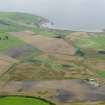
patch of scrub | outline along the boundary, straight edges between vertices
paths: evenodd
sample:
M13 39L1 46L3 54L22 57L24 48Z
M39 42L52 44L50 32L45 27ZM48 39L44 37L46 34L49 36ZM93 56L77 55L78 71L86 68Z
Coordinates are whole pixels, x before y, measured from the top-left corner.
M26 58L33 55L34 54L36 54L40 52L40 50L36 48L31 46L31 45L26 44L24 45L11 48L6 51L6 55L7 55L13 58Z

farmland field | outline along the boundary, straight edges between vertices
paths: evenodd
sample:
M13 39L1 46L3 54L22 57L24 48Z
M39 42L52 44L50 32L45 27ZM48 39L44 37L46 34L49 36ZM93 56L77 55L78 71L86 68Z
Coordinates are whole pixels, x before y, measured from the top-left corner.
M50 103L42 101L41 99L29 98L24 97L12 96L3 96L5 97L0 97L0 104L3 105L52 105Z
M99 49L104 49L105 43L105 36L103 35L99 35L101 36L88 36L87 38L83 37L79 37L79 39L75 41L77 42L75 43L78 47L85 48L89 48L98 50Z
M0 52L3 51L7 50L6 49L14 47L23 45L25 43L23 42L14 36L9 35L9 34L4 32L0 32Z

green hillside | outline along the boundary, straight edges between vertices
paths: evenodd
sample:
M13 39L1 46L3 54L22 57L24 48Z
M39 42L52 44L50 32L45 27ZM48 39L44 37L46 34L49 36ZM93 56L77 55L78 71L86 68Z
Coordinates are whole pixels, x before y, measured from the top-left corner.
M48 20L40 16L38 16L30 14L25 13L11 12L0 12L0 31L12 32L21 31L31 30L32 31L36 34L38 34L49 37L60 37L58 36L63 37L65 34L66 36L69 32L70 31L62 30L56 30L44 28L40 27L40 26L43 22L47 22Z
M18 31L22 30L31 29L40 25L41 21L42 22L47 20L39 16L29 14L23 13L9 12L0 12L0 30L11 31Z

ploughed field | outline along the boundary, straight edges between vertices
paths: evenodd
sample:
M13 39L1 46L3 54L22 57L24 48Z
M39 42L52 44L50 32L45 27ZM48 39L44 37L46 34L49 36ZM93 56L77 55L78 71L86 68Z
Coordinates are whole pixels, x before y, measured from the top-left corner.
M105 93L105 32L96 33L82 32L75 32L63 30L47 29L40 26L45 22L48 22L48 20L38 16L28 14L16 13L0 13L0 95L23 95L41 97L59 105L83 105L85 102L85 105L104 105L105 96L104 91ZM12 102L7 99L15 99L17 103L13 102L16 105L19 102L17 99L21 100L23 103L22 105L27 105L31 99L27 100L24 104L24 97L2 97L0 100L1 104L2 102L6 105L3 101L6 99L5 103L6 102ZM36 104L34 103L40 101L43 103L45 103L40 105L49 105L49 104L36 99L32 100L32 105ZM77 102L74 101L79 101Z

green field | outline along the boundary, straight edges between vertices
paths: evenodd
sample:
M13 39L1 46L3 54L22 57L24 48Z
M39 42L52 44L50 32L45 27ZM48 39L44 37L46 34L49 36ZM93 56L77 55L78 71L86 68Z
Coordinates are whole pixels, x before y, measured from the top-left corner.
M51 105L51 104L47 102L40 99L32 98L21 97L15 96L7 96L5 97L1 97L0 100L0 105Z
M42 17L30 14L25 13L11 12L0 12L0 31L12 32L23 31L28 30L32 31L36 34L38 34L49 37L63 37L69 33L69 31L63 30L59 30L44 28L40 27L41 24L48 21L48 20Z
M96 49L96 50L100 49L104 49L105 47L105 36L103 35L101 36L90 36L86 38L85 37L81 37L75 41L75 45L78 47L83 48Z
M4 32L0 32L0 51L3 51L9 48L10 48L23 45L25 43L23 42L14 36L12 36Z
M0 12L0 30L7 31L8 32L15 31L30 30L31 30L36 27L39 26L42 21L45 21L45 19L39 16L29 14L23 13L9 12Z
M105 71L98 71L97 74L97 76L105 78Z
M38 24L42 19L45 19L42 17L30 14L25 13L11 12L0 12L0 19L7 19L9 22L9 20L17 22L19 19L19 23L21 23L21 22L25 24L34 25ZM33 22L34 20L34 24Z
M67 35L68 35L70 31L62 30L57 30L55 29L56 30L52 29L43 28L36 27L32 30L36 33L34 34L38 34L46 37L52 37L59 38L63 38Z

